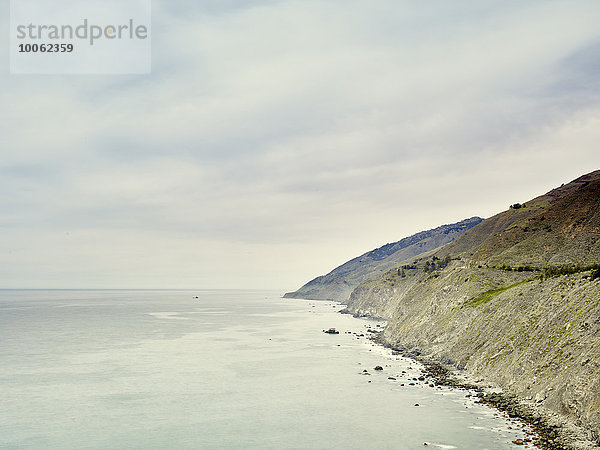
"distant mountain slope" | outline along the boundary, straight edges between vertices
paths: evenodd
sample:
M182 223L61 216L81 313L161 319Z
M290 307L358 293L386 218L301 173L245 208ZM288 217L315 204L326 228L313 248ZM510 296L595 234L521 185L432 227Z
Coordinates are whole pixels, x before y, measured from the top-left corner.
M439 250L417 258L417 262L400 270L391 270L379 279L361 284L351 294L347 310L353 314L382 317L390 320L382 336L387 344L425 358L443 362L461 369L473 378L495 383L547 417L559 417L571 424L584 425L589 440L596 442L590 447L563 445L556 448L600 448L600 279L600 170L588 174L521 205L517 205L482 222Z
M347 301L353 289L363 282L376 279L389 270L404 261L434 250L452 241L469 229L483 221L477 216L454 224L444 225L434 229L418 233L394 243L390 243L355 258L334 269L326 275L318 277L309 282L296 291L285 294L285 298L303 298L307 299Z

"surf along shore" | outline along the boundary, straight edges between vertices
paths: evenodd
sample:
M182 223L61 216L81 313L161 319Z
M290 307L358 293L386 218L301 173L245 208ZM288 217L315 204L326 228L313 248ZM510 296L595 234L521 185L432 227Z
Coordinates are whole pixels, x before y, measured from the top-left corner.
M534 403L505 392L500 388L491 384L485 380L469 377L465 372L425 357L415 352L395 347L384 341L382 331L373 330L367 337L375 344L391 350L393 355L398 355L415 361L423 366L422 376L418 378L431 386L443 386L466 391L466 396L474 396L478 398L475 403L485 404L505 414L509 418L519 421L528 438L514 440L513 444L526 447L532 445L543 450L565 450L598 448L594 443L588 440L586 431L579 427L548 411L538 407ZM343 309L340 313L347 314Z

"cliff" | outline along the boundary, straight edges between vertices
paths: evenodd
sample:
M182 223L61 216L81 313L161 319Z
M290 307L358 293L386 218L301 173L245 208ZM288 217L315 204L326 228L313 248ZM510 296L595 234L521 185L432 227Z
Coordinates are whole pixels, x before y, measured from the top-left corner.
M444 225L437 228L421 232L396 242L387 244L353 259L336 268L324 276L320 276L310 281L295 292L286 293L284 297L323 300L334 300L346 303L352 291L361 283L378 278L403 260L421 255L436 249L452 241L465 232L482 221L478 216L454 224Z
M596 171L521 205L516 205L474 227L446 246L414 261L406 261L376 280L361 284L351 294L347 309L354 314L382 317L390 320L381 338L388 344L416 355L454 366L474 378L483 378L518 396L542 411L586 428L590 440L600 443L600 272L600 171Z

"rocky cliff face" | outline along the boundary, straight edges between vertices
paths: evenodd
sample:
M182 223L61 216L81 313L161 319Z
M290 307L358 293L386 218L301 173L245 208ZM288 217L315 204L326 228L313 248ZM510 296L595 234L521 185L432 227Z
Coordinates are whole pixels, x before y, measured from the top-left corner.
M419 233L371 251L351 260L336 268L326 275L315 278L296 291L285 294L285 298L298 298L322 300L334 300L346 303L352 291L361 283L378 278L403 260L421 255L436 249L454 240L468 230L482 221L478 216L454 224L444 225L437 228Z
M484 221L444 247L415 261L406 261L377 280L361 284L351 294L347 309L354 314L378 316L390 320L382 338L390 345L464 369L471 376L488 380L535 404L585 427L597 443L600 433L600 275L600 171L596 171L528 202Z

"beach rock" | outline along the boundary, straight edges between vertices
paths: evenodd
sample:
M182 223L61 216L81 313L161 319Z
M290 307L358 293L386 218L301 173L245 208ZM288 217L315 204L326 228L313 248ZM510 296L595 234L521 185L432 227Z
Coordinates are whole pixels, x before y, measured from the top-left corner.
M383 367L378 365L379 366L377 366L373 369L377 371L382 371L383 369Z
M329 334L339 334L339 330L338 332L335 328L330 328L327 330L323 330L324 333Z

